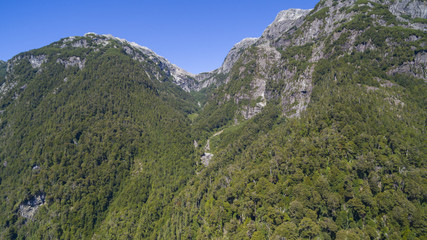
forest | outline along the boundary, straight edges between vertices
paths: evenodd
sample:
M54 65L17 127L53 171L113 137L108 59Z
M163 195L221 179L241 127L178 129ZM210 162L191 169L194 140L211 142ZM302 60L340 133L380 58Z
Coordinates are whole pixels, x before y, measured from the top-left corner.
M132 46L110 38L107 45L96 45L96 36L90 35L56 42L42 48L19 54L7 62L0 63L0 239L275 239L427 239L427 169L426 108L427 88L425 70L417 68L416 59L426 55L427 31L406 27L411 24L425 24L425 21L409 16L397 17L390 12L385 1L358 1L337 11L353 16L335 24L332 32L321 35L314 41L298 45L285 45L293 41L299 41L315 22L326 24L342 1L320 1L300 25L283 34L272 45L280 56L264 73L260 62L267 54L261 45L253 45L246 50L227 75L216 76L220 84L198 91L186 92L174 83L173 77L164 66L146 56L145 61L137 61L127 50ZM298 100L288 106L284 100L290 85L297 83L312 68L309 89L288 95L310 95L306 108L298 115L294 115ZM266 106L252 118L242 116L242 109L256 106L262 100L241 97L253 95L253 81L266 76ZM325 55L314 62L313 57L320 48ZM34 56L40 56L42 67L34 67ZM86 41L89 47L72 47L78 41ZM412 63L409 73L395 70ZM208 151L213 157L207 163L202 160ZM68 59L79 60L79 64L63 64Z

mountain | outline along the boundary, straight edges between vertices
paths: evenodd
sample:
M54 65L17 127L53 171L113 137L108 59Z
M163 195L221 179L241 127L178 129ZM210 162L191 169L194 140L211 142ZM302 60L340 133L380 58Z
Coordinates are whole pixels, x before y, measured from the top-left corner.
M290 9L281 12L260 37L243 40L232 48L221 67L211 72L193 75L172 64L149 49L109 35L88 34L82 37L66 38L42 48L19 54L7 62L6 74L0 90L0 239L327 239L425 239L427 226L426 118L427 66L427 3L421 0L321 0L313 10Z
M6 74L6 69L7 65L6 62L0 60L0 75L1 85L3 82L3 80Z
M426 48L425 1L321 1L309 14L290 22L291 26L269 38L264 36L244 51L204 106L194 124L200 159L198 174L178 197L156 236L160 238L221 239L295 239L306 238L329 239L425 239L426 160L425 137ZM278 26L273 23L264 33L274 32L271 27ZM290 14L283 12L276 19Z
M272 40L277 39L281 35L286 32L290 30L292 27L300 25L303 21L305 16L310 13L312 9L307 10L299 9L288 9L290 10L285 10L280 12L277 16L273 23L269 25L262 35L261 39L262 38L264 38L268 40Z
M6 79L1 87L0 98L0 162L0 185L1 239L28 237L41 239L52 238L91 238L95 229L99 228L116 202L139 201L147 204L158 204L157 195L163 195L162 201L168 202L193 173L193 151L189 115L197 109L191 96L179 87L183 71L147 49L110 36L88 34L82 37L66 38L45 47L20 54L8 61ZM128 192L132 192L134 197L129 198Z

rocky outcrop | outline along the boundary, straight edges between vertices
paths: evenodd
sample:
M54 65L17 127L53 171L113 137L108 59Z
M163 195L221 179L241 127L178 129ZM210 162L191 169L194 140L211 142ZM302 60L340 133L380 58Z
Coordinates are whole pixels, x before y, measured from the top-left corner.
M309 43L315 43L317 40L334 32L335 29L345 22L351 20L356 13L351 11L342 11L342 9L351 8L354 4L355 0L339 1L326 0L326 1L319 3L315 10L311 11L306 17L304 22L301 26L301 34L297 37L293 37L292 41L286 45L295 45L302 46ZM283 43L283 40L279 42Z
M211 72L207 72L198 74L195 76L197 83L196 87L194 89L195 91L199 91L204 88L206 88L212 85L217 84L218 84L218 79L217 75L218 69Z
M229 73L234 64L235 64L240 57L244 50L245 50L252 45L259 39L257 38L246 38L239 42L240 43L235 44L226 57L221 67L218 69L218 73Z
M141 62L149 60L155 62L160 68L163 71L169 76L170 76L176 85L180 86L184 90L188 92L196 88L197 83L195 79L194 80L195 75L188 72L171 63L165 58L158 55L153 51L147 47L141 46L139 44L115 37L111 35L98 35L91 33L84 35L86 36L95 37L95 42L98 44L105 45L105 41L114 40L112 41L117 41L123 44L123 48L127 54L131 56L136 60ZM104 40L98 37L100 36L104 38Z
M161 71L171 78L172 81L184 90L188 92L196 88L197 83L194 75L186 71L171 63L165 58L158 55L155 52L148 48L140 45L136 43L127 41L127 40L115 37L109 34L101 35L94 33L86 33L83 38L79 37L71 37L64 39L57 43L62 48L69 46L76 48L92 48L99 51L99 48L108 46L110 44L119 43L123 49L125 53L132 57L135 60L142 62L147 61L151 61L157 64ZM79 66L80 70L84 65L84 60L81 60L79 65L79 59L75 58L72 61L68 59L68 66ZM159 79L160 74L155 74L160 82L166 79ZM61 62L65 60L57 60Z
M201 157L201 162L205 167L209 166L210 162L214 156L212 153L208 153L211 151L210 146L210 142L211 138L218 136L223 133L223 130L220 131L214 134L208 139L206 144L204 148L204 152L205 151ZM196 147L196 143L195 141L195 145Z
M47 59L46 55L42 55L36 56L31 55L29 58L29 61L30 63L33 68L40 68L43 63L47 61Z
M283 34L295 26L301 24L305 16L310 13L311 9L306 10L302 9L291 9L285 10L280 12L275 19L266 29L262 35L261 38L262 41L266 40L273 40L279 38Z
M0 101L6 94L6 93L13 89L13 88L17 86L18 83L15 81L8 81L4 82L4 83L0 85Z
M22 217L29 219L33 219L39 207L45 204L45 198L47 196L43 193L31 197L30 199L20 204L19 208L19 212Z
M422 0L395 0L397 1L392 1L392 3L389 8L390 11L394 14L399 16L404 15L408 15L412 18L422 18L426 19L427 17L427 2Z
M302 112L306 109L309 102L310 102L312 90L313 89L312 82L312 75L314 71L314 66L306 69L303 74L301 74L296 82L291 82L287 83L286 87L281 96L281 102L284 114L289 117L299 117Z
M210 162L212 159L214 155L210 153L204 153L201 158L201 162L205 167L209 166Z
M84 68L86 59L82 59L79 57L73 56L66 59L62 59L58 58L56 62L56 63L61 64L65 66L65 68L74 67L76 66L79 67L80 70Z
M12 72L13 66L14 66L20 62L22 60L26 58L33 68L35 68L39 69L43 63L47 62L47 60L48 60L46 55L25 55L21 54L21 55L16 56L9 61L8 60L7 67L7 72L10 73Z
M280 62L281 55L275 48L270 46L270 45L266 43L256 47L256 51L255 56L251 55L245 56L244 62L247 64L253 59L255 58L254 67L255 65L254 73L255 71L257 76L253 78L250 84L249 92L244 93L244 92L237 93L234 97L235 104L239 104L243 100L249 100L250 104L243 106L242 105L241 114L245 119L249 119L260 113L267 103L266 95L270 95L266 91L266 86L267 82L275 80L278 76L275 76L273 72L276 67ZM249 73L245 73L247 67L241 67L241 77L248 77Z
M409 62L406 62L401 65L397 67L395 67L388 71L387 74L391 75L402 74L408 75L413 77L422 79L427 82L427 52L421 52L417 54L416 53L414 60Z
M199 91L204 88L206 88L212 85L217 85L222 84L221 79L222 77L227 75L231 70L234 65L238 60L247 48L254 45L258 40L258 38L246 38L241 41L233 46L233 47L227 55L221 67L213 71L209 72L201 73L195 76L197 83L192 90Z

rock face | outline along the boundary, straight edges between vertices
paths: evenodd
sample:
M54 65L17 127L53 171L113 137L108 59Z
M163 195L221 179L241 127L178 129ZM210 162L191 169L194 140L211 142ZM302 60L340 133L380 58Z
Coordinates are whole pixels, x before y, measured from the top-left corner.
M147 61L155 62L160 69L165 72L172 80L176 84L186 91L188 92L194 88L197 83L195 80L195 75L188 72L171 63L166 59L158 55L153 51L147 47L141 46L136 43L127 41L127 40L115 37L109 34L103 35L92 33L85 34L83 39L79 39L79 37L72 37L66 38L57 43L61 48L71 47L76 48L92 48L96 49L107 46L113 43L117 43L122 47L125 52L135 60L142 62ZM58 60L58 63L62 63L66 66L78 66L81 70L84 66L84 59L79 59L75 57L73 59L63 60ZM157 79L161 81L165 79Z
M19 212L22 217L29 219L33 219L33 218L37 211L39 207L45 204L45 194L40 194L30 198L29 200L24 202L20 204L19 208Z
M233 46L233 47L227 55L221 67L213 71L209 72L201 73L195 76L197 83L192 90L199 91L212 85L219 85L224 83L220 79L228 74L234 65L244 52L248 48L253 45L258 41L258 38L246 38L241 41Z
M277 16L273 23L270 24L267 28L262 35L261 39L266 39L271 40L276 39L289 30L293 27L296 26L301 23L306 15L309 14L312 9L305 10L303 9L288 9L290 10L285 10L280 12Z
M356 15L355 11L342 11L342 9L351 9L356 5L373 8L375 4L387 4L391 13L397 16L399 20L409 22L401 16L416 18L427 18L427 2L419 0L407 0L385 1L373 0L366 3L354 0L340 1L324 0L319 3L316 9L290 9L279 12L275 19L265 30L260 38L245 38L234 46L227 55L221 67L213 71L196 75L190 73L173 64L146 47L109 35L101 35L89 32L82 37L71 37L63 39L55 44L61 48L91 48L96 51L107 46L121 47L125 53L137 61L143 62L147 61L154 62L159 69L166 74L167 78L187 92L198 91L213 86L228 84L232 79L232 72L237 62L241 65L253 63L255 75L246 72L248 66L241 66L236 71L241 75L233 75L236 79L247 77L251 78L248 88L243 92L227 93L225 99L233 100L237 104L248 100L252 103L241 107L238 111L245 119L249 119L261 111L270 99L281 99L284 115L298 116L310 101L311 91L312 66L308 66L300 72L289 66L289 59L285 61L281 51L294 47L299 47L313 44L310 56L293 55L298 61L302 59L314 65L320 60L328 57L329 53L325 52L325 37L333 33L332 39L336 41L343 35L344 31L333 32L346 22L350 21ZM425 66L425 53L420 52L413 61L405 63L388 71L389 74L408 74L415 77L426 79ZM355 46L356 39L363 33L361 31L349 30L350 37L343 49L347 51L354 51L362 52L375 50L375 46L370 41ZM7 63L9 73L16 62L24 58L28 59L33 68L40 68L49 58L44 55L17 56ZM82 56L73 56L66 58L58 58L55 63L62 64L67 68L76 66L83 70L86 59ZM279 93L267 87L272 83L284 81L285 89ZM407 27L418 29L426 29L427 24L417 23L409 23ZM1 85L0 91L4 92L14 87L13 81ZM166 80L163 75L155 73L157 80L162 81ZM383 19L378 19L377 24L381 25L385 24ZM151 69L153 73L159 70Z
M84 68L86 59L82 59L79 57L73 56L69 58L64 60L59 58L58 58L56 62L60 64L66 65L65 66L65 68L74 67L74 66L78 66L80 70Z
M43 55L35 56L31 55L29 58L29 62L30 62L32 67L35 68L40 68L42 64L43 63L47 61L46 56L47 55Z
M280 100L284 116L298 117L306 108L310 101L313 85L312 81L314 70L318 62L331 56L333 52L326 50L326 46L345 37L344 43L341 47L344 52L356 52L377 51L377 46L370 40L358 44L359 37L364 34L364 30L351 29L347 28L343 31L337 29L352 21L356 16L361 13L359 9L366 8L364 15L372 10L371 18L374 25L384 27L393 26L396 22L391 23L382 15L375 13L379 6L386 6L397 18L401 23L401 27L426 30L427 25L409 20L404 18L427 18L427 5L426 1L410 0L384 1L377 0L364 2L352 0L340 1L324 0L319 3L314 10L292 9L281 11L273 22L267 28L259 39L248 41L244 44L237 44L230 52L220 69L195 77L200 82L199 89L207 86L225 84L224 93L218 95L217 103L222 104L228 101L233 101L238 107L237 114L246 119L250 119L260 112L272 100ZM413 60L394 67L387 72L391 75L398 74L405 74L426 80L426 54L424 50L415 55ZM420 41L421 39L416 36L411 36L407 41ZM245 79L246 85L235 84L236 80ZM295 54L292 49L299 48ZM272 86L281 86L280 90ZM305 64L297 64L294 60ZM220 78L225 79L221 83Z
M214 155L210 153L204 153L202 157L201 158L201 163L206 167L208 166Z
M418 0L397 0L399 1L394 1L389 8L392 13L396 15L410 15L412 19L413 18L427 18L427 3L426 1Z
M414 77L422 79L426 81L427 81L427 52L420 52L415 56L414 61L408 62L406 62L399 66L392 69L387 72L389 75L402 74L408 75Z
M219 101L222 102L233 100L235 104L239 106L238 114L245 119L249 119L260 113L267 104L269 100L275 99L281 101L284 114L290 116L298 116L306 107L309 102L311 91L311 78L312 68L307 68L304 73L297 80L295 70L287 66L289 62L282 60L282 54L277 49L289 47L285 44L276 45L281 36L297 26L299 26L304 22L304 18L311 12L311 9L307 10L297 9L291 9L280 12L272 24L270 24L259 39L253 41L251 45L247 46L241 50L239 56L234 57L231 65L227 66L231 73L226 79L225 84L234 85L234 79L250 79L249 84L239 87L225 87L226 94L224 99ZM267 87L273 83L284 81L286 88L281 92L274 92L278 89L274 89ZM230 92L231 89L241 89L236 92L234 90ZM247 49L252 46L251 51Z
M165 58L158 55L153 51L147 47L141 46L136 43L132 42L109 35L98 35L91 33L89 33L84 36L95 37L97 40L97 43L99 44L106 45L104 40L96 38L98 36L104 37L109 40L115 40L120 42L125 45L123 47L127 54L133 56L134 59L142 62L148 59L155 62L162 70L168 73L168 75L172 77L174 82L183 89L188 92L193 88L196 83L194 78L194 74L188 72L171 63Z
M226 57L221 67L218 69L218 73L229 73L234 64L235 64L243 52L245 50L252 45L259 39L257 38L245 38L240 42L236 44L235 44Z
M211 72L198 74L196 77L198 84L194 90L198 91L209 86L223 84L220 79L229 73L234 65L239 59L245 51L247 49L252 46L261 44L272 41L293 27L301 23L303 19L311 10L295 9L280 11L273 23L269 25L260 38L246 38L233 46L233 47L227 55L221 67ZM246 109L250 117L251 115L252 110ZM262 109L260 107L256 107L258 109ZM255 112L259 112L256 109Z
M11 90L15 87L17 86L17 82L15 81L11 81L9 82L8 81L4 82L4 83L0 85L0 99L2 99L7 92Z

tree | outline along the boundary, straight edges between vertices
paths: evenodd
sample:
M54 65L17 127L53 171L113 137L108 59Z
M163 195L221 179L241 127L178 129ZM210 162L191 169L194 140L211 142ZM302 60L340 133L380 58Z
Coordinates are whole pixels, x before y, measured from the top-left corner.
M312 219L308 218L303 218L299 226L298 230L301 236L301 237L305 237L311 239L319 235L320 233L320 228Z
M296 231L297 227L293 222L285 222L278 226L272 236L272 239L275 240L293 240L298 238L298 232Z

